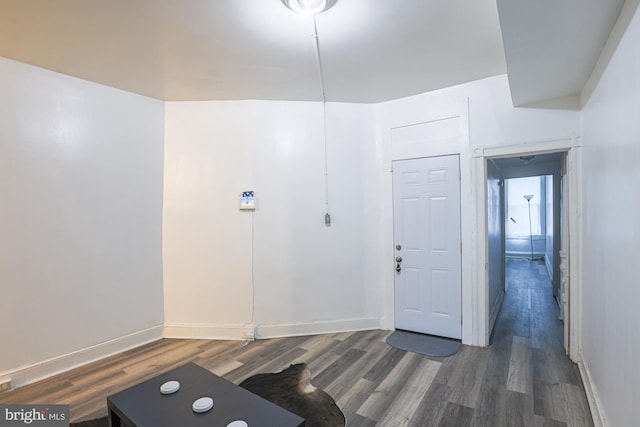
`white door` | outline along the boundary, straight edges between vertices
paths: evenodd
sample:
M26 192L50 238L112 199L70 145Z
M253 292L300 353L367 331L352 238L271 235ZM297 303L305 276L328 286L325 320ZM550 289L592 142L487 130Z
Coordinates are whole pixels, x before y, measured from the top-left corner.
M457 339L461 339L461 263L459 155L393 161L394 226L395 280L395 328Z

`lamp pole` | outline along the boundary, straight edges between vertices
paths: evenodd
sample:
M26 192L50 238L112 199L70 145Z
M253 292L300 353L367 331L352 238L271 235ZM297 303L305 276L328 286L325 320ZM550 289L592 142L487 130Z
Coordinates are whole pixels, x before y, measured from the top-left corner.
M529 195L523 195L523 197L527 200L528 204L529 219L530 233L530 238L531 256L531 260L533 260L534 259L533 250L532 230L531 213L530 204L530 200L535 196L531 194L527 194Z

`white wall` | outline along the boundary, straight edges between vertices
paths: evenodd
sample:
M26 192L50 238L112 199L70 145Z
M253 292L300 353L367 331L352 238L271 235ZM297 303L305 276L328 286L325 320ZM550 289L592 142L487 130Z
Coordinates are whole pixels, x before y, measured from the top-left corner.
M161 336L163 319L162 302L161 218L163 150L163 104L158 101L0 58L0 227L0 276L2 296L0 300L0 377L12 376L18 385L72 366Z
M415 147L413 154L424 156L460 153L461 175L463 265L463 343L485 345L488 334L488 297L486 288L474 293L474 282L488 280L477 277L484 272L486 246L478 249L477 244L480 240L477 233L483 233L486 227L485 219L485 174L482 157L484 148L502 146L521 146L524 153L527 149L527 143L571 138L579 132L579 112L537 109L517 109L512 106L507 77L502 75L424 94L376 105L377 135L379 159L379 193L389 195L381 211L382 246L386 249L377 262L385 270L379 274L385 278L385 327L393 328L393 268L391 263L393 242L391 196L391 162L394 158L390 135L392 129L454 117L458 117L460 125L459 138L446 140L438 144L424 144L421 148ZM474 313L474 305L481 307Z
M333 103L327 105L327 137L329 209L333 224L327 228L324 223L325 203L324 146L322 138L321 103L302 104L278 103L274 106L264 102L259 104L256 116L264 119L255 123L259 136L255 141L255 182L261 198L261 209L255 213L254 256L254 271L256 295L255 322L262 334L271 336L302 333L308 330L346 329L350 323L356 328L378 327L381 313L381 280L368 275L366 271L370 248L365 242L370 229L367 220L371 207L371 181L375 179L375 169L370 163L375 149L371 106Z
M325 228L325 152L322 125L322 103L241 101L236 102L170 102L166 104L164 238L165 308L167 335L239 338L255 326L259 337L378 327L381 310L381 280L367 271L371 257L367 252L377 250L364 244L374 233L367 194L375 178L372 107L364 105L327 104L327 139L329 201L333 224ZM259 208L254 212L239 212L239 196L243 190L255 190Z
M581 348L583 361L601 405L600 409L609 426L624 426L635 425L640 417L640 407L637 403L638 387L640 376L638 365L640 358L640 321L638 317L638 304L640 292L637 263L640 258L640 194L637 189L640 177L640 13L636 11L632 21L593 94L583 109L582 120L584 179L583 300Z
M252 214L238 212L239 192L253 188L253 132L246 106L241 102L171 102L165 104L165 155L163 241L165 321L168 327L167 336L185 336L195 328L241 328L251 320L251 232ZM197 335L207 336L205 332L199 331Z

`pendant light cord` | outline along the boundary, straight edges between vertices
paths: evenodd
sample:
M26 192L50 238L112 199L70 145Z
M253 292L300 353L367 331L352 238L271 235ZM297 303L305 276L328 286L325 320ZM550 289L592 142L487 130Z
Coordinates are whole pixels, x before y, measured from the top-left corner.
M321 91L323 122L323 131L324 153L324 163L325 185L325 203L327 216L329 213L329 195L328 172L328 161L327 138L326 113L326 98L323 74L322 64L319 45L319 40L315 14L313 17L313 29L314 31L313 36L315 44L315 48Z

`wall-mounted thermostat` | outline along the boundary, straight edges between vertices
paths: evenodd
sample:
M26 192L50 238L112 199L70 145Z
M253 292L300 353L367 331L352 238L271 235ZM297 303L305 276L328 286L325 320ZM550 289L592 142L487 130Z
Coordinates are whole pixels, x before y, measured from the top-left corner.
M244 191L241 196L240 203L240 210L255 210L255 202L254 191Z

